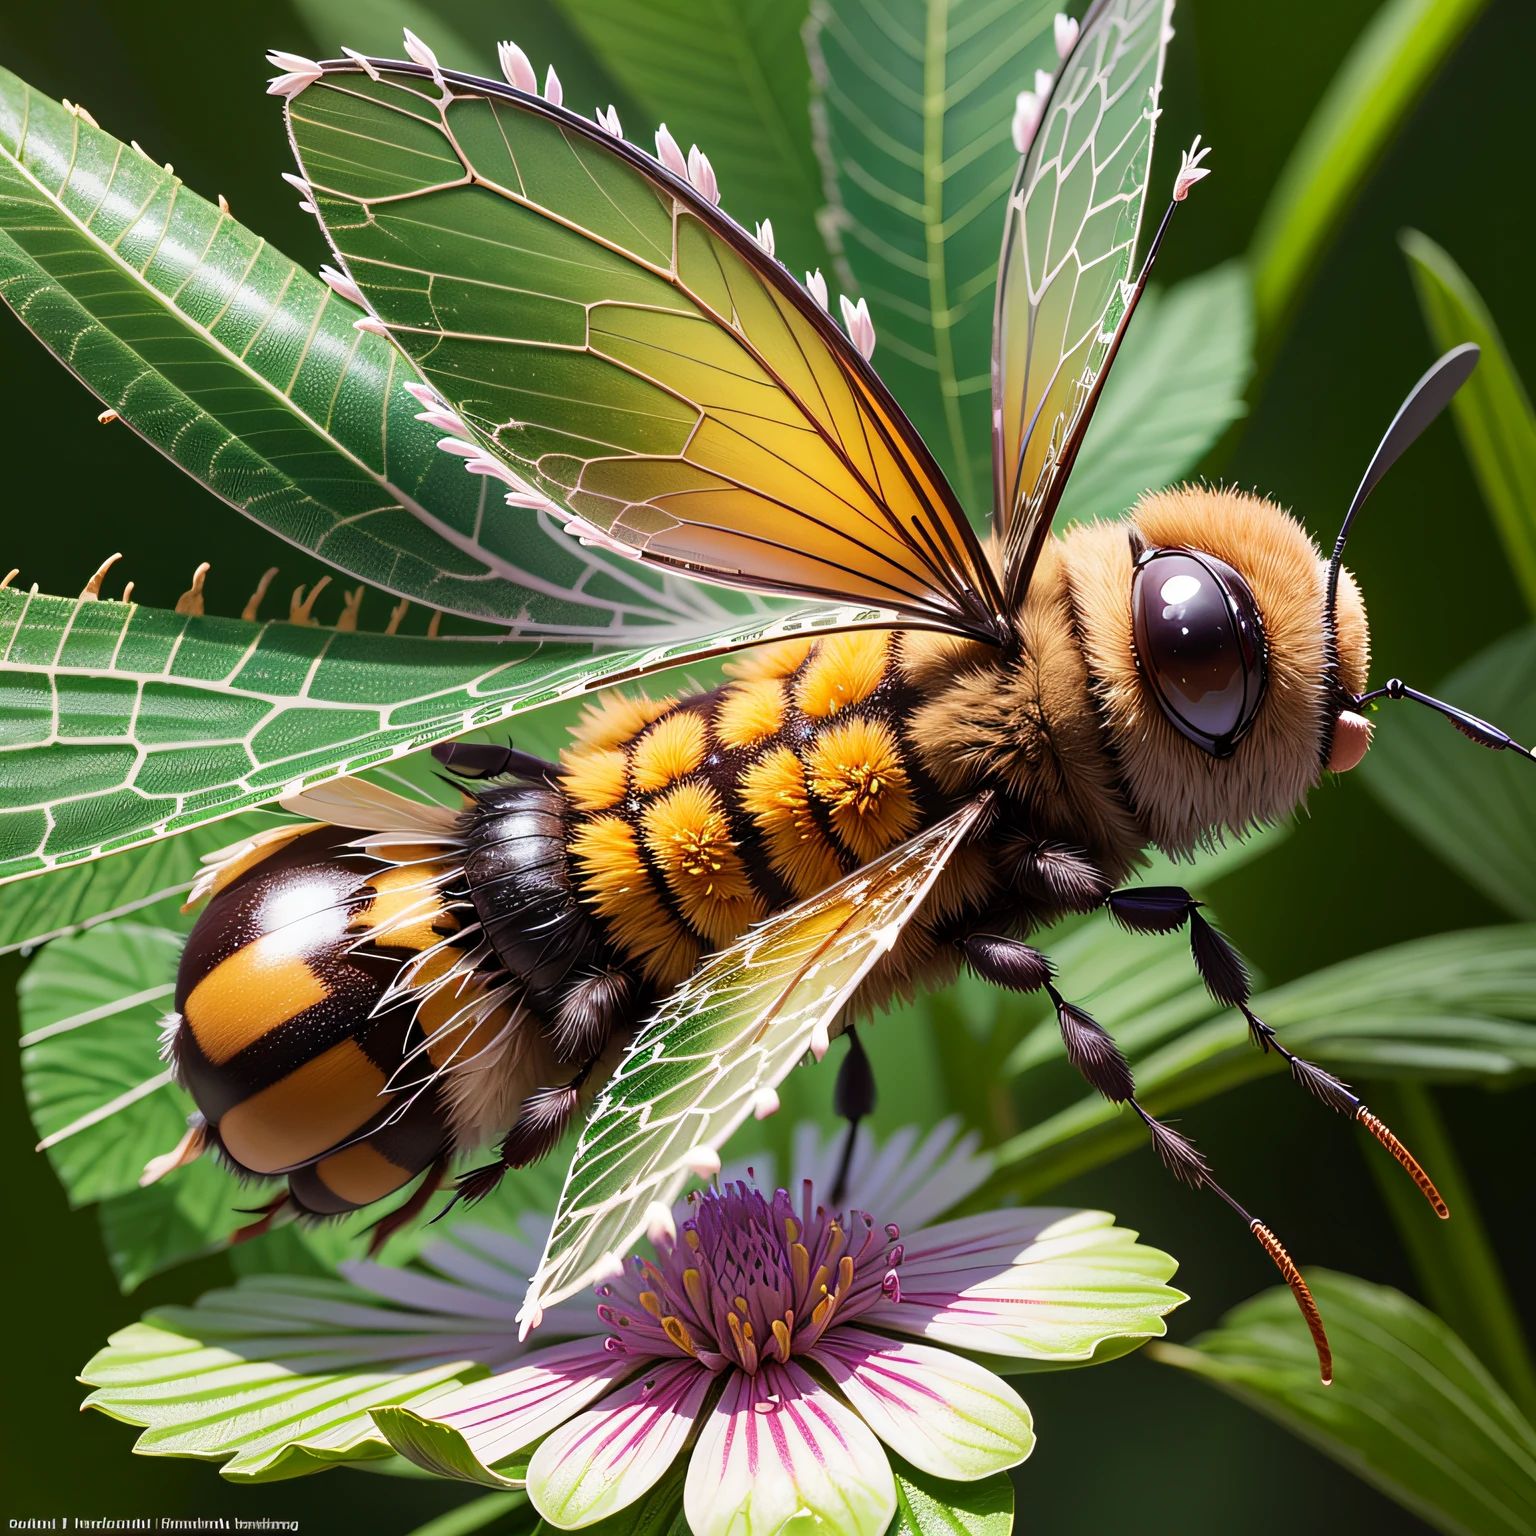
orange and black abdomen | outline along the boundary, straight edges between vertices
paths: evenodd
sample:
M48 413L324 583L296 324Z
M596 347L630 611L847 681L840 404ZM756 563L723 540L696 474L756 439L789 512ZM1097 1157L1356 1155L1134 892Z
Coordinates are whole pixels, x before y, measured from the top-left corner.
M400 1188L446 1150L450 1133L438 1084L421 1087L407 1055L425 1039L414 998L388 1003L386 992L410 957L452 935L458 925L427 873L394 865L349 846L359 834L329 826L301 832L254 859L217 890L190 935L177 976L176 1068L230 1162L257 1176L288 1176L300 1208L325 1215L353 1209ZM390 906L405 915L373 940L369 929Z

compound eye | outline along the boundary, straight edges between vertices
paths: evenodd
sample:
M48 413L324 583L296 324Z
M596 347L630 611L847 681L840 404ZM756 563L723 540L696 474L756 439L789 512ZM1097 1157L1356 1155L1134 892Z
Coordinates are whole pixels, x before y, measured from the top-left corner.
M1216 757L1228 757L1254 720L1265 683L1265 640L1259 613L1249 588L1237 571L1211 556L1187 550L1153 550L1138 561L1132 595L1133 628L1138 664L1166 718L1181 734Z

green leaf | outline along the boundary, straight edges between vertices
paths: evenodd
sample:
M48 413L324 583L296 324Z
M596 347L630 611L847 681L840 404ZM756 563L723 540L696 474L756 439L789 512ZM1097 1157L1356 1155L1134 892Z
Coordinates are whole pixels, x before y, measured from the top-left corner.
M973 519L986 516L992 499L991 370L994 294L1005 201L1020 160L1009 131L1017 92L1033 87L1036 69L1057 69L1052 22L1057 0L1025 0L1001 7L988 0L898 0L875 7L869 0L813 0L807 38L815 91L814 122L828 208L822 220L836 251L843 284L866 298L878 332L878 368L930 447Z
M205 856L285 820L267 813L251 813L150 843L144 847L54 872L49 878L15 885L0 902L0 954L31 948L165 902L168 907L189 890Z
M1363 955L1257 996L1252 1006L1290 1049L1344 1076L1400 1078L1504 1086L1536 1069L1536 927L1510 925L1434 936ZM1252 1048L1242 1015L1224 1011L1197 1023L1141 1058L1133 1042L1160 1033L1156 1012L1112 1031L1133 1060L1140 1101L1155 1114L1177 1110L1284 1067L1283 1061ZM982 1209L1005 1192L1026 1199L1143 1144L1147 1135L1137 1120L1095 1094L1045 1116L994 1151L996 1173L967 1204ZM1033 1061L1055 1053L1026 1041Z
M1454 1216L1441 1221L1409 1181L1367 1147L1368 1162L1427 1299L1436 1312L1464 1340L1529 1418L1536 1410L1536 1376L1520 1320L1472 1188L1431 1091L1420 1083L1379 1081L1369 1087L1372 1104L1427 1169L1433 1169L1436 1186Z
M409 1536L470 1536L506 1515L519 1511L526 1511L528 1525L536 1524L537 1516L531 1512L526 1494L519 1489L484 1495L445 1513L416 1528Z
M24 1090L36 1130L72 1205L76 1207L136 1189L146 1161L173 1148L185 1133L191 1098L171 1082L169 1068L158 1057L160 1022L171 1008L183 933L122 920L47 946L23 975L18 986Z
M431 1319L340 1281L286 1276L247 1277L236 1289L208 1292L193 1308L162 1308L117 1334L87 1365L79 1378L94 1389L84 1404L146 1430L134 1447L139 1454L198 1457L219 1462L225 1478L259 1483L302 1475L341 1461L384 1458L393 1454L368 1414L388 1404L421 1408L451 1387L486 1373L477 1358L486 1344L469 1319L444 1315Z
M1148 1350L1156 1359L1196 1374L1285 1426L1440 1530L1462 1536L1505 1536L1536 1531L1536 1432L1464 1343L1441 1320L1398 1291L1327 1271L1310 1271L1307 1276L1329 1331L1335 1358L1335 1382L1328 1388L1319 1383L1311 1341L1287 1289L1277 1287L1241 1305L1190 1347L1155 1343Z
M1144 491L1159 490L1192 470L1231 423L1247 413L1243 397L1253 370L1253 312L1249 276L1243 264L1234 260L1161 292L1145 293L1113 368L1056 517L1056 523L1121 516Z
M647 0L557 0L558 6L612 76L623 84L647 115L647 120L624 123L630 141L650 149L653 125L664 121L685 152L694 141L708 156L719 180L723 205L748 229L765 217L774 224L777 254L796 271L824 263L827 252L813 216L821 192L811 137L808 72L801 37L807 0Z
M952 1482L923 1473L888 1451L895 1477L898 1503L897 1513L887 1536L1009 1536L1014 1526L1014 1485L1007 1473L996 1473L971 1483Z
M689 615L668 597L666 584L578 545L546 518L502 516L501 486L436 448L442 430L415 419L420 407L402 387L420 376L387 340L352 328L362 312L142 155L0 69L0 294L38 338L128 424L209 489L268 529L352 576L432 607L548 632L599 636L619 625L663 630Z
M1488 0L1386 0L1361 32L1312 115L1271 194L1250 245L1260 352L1271 353L1291 310L1371 172L1443 63L1485 6Z
M373 1414L373 1423L390 1447L413 1463L443 1478L470 1482L501 1489L517 1489L523 1486L522 1472L526 1467L526 1458L515 1468L515 1475L508 1476L485 1466L477 1459L462 1434L455 1428L435 1421L403 1405L378 1407Z
M1529 609L1536 616L1536 413L1491 315L1465 273L1445 250L1419 231L1408 229L1399 235L1430 337L1440 352L1470 340L1483 350L1478 366L1451 404L1462 442Z
M1365 783L1406 826L1463 878L1511 915L1523 919L1536 918L1536 776L1527 762L1514 754L1475 750L1444 720L1427 710L1398 706L1380 724L1361 768ZM1449 675L1435 692L1479 716L1497 721L1520 741L1536 741L1536 630L1522 630L1499 640Z
M600 652L575 642L473 638L422 639L170 613L129 604L57 598L0 590L0 706L7 724L0 755L0 881L136 845L270 801L291 788L358 771L530 708L671 665L788 633L877 618L876 611L805 605L790 616L707 626L695 639L647 648Z

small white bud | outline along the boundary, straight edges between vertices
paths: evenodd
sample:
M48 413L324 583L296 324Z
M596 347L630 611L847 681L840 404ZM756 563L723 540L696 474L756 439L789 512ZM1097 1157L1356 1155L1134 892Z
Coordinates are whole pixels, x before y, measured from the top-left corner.
M757 224L756 233L756 241L764 252L771 257L775 255L775 247L773 226L770 220L765 219Z
M529 94L537 94L537 78L531 62L526 54L515 42L505 41L498 44L498 59L505 79L516 89Z
M822 1060L829 1049L830 1043L828 1028L823 1018L817 1022L813 1029L808 1048L813 1056L818 1062Z
M1054 38L1056 50L1059 58L1064 61L1075 47L1079 34L1079 22L1064 14L1056 13L1054 20Z
M647 1238L656 1248L676 1241L676 1225L670 1209L662 1203L653 1201L648 1206L645 1214Z
M319 274L322 280L341 298L361 308L367 307L362 293L353 280L345 274L327 265L322 265Z
M468 459L475 459L482 456L483 450L476 444L451 435L438 440L437 446L440 451Z
M702 1145L691 1150L684 1159L685 1165L689 1171L702 1178L709 1178L719 1174L722 1165L719 1153L712 1148Z
M1034 84L1035 93L1041 98L1042 102L1048 99L1055 77L1052 73L1037 69Z
M423 383L415 381L408 381L401 386L419 404L428 409L445 407L445 403L431 387Z
M1018 94L1011 127L1012 139L1016 151L1021 155L1027 153L1039 124L1042 103L1041 98L1031 91L1023 91Z
M657 158L663 166L681 179L686 180L688 176L687 165L677 143L664 123L659 126L655 136Z
M807 272L805 283L806 289L821 309L825 312L829 309L828 287L825 278L818 268L815 274Z
M606 113L600 107L596 113L596 119L598 126L611 136L617 139L623 139L622 126L615 107L610 104Z
M318 210L313 202L306 200L302 200L298 205L301 212L318 216Z
M298 191L302 196L307 198L312 195L312 189L306 180L291 172L282 172L282 178Z
M560 107L563 103L563 90L559 77L552 63L547 69L543 96L549 103Z
M851 303L846 295L840 295L840 304L845 326L850 338L866 361L871 357L876 345L876 336L872 321L869 315L866 301L862 298L855 304Z
M407 27L403 31L403 42L406 53L415 62L429 69L436 76L440 75L440 68L435 52Z
M382 322L371 316L367 316L353 321L353 328L359 331L371 333L388 338L389 332Z
M778 1112L781 1106L780 1096L772 1087L758 1089L752 1096L751 1101L752 1111L755 1119L762 1121Z
M283 72L269 81L267 94L282 96L290 100L306 87L322 77L323 71L318 63L305 57L280 50L273 50L267 54L268 62Z
M700 194L713 204L718 205L720 198L717 181L707 156L700 151L697 145L692 145L690 149L687 167L689 181Z
M435 406L415 415L415 419L422 421L456 437L468 439L471 435L467 426L457 414L448 408Z
M343 46L342 53L363 69L372 80L377 81L381 78L378 71L367 56L356 50Z
M1201 147L1198 133L1189 150L1183 152L1173 191L1173 201L1184 202L1194 184L1212 173L1209 168L1203 167L1201 163L1211 151L1211 146Z

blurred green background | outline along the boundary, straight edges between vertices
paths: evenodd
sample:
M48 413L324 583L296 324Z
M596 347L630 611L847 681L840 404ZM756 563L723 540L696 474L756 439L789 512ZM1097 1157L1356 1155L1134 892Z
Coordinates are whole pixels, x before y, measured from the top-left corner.
M1536 379L1536 313L1528 299L1534 212L1528 192L1536 9L1525 0L1489 0L1370 174L1289 319L1261 351L1250 411L1208 458L1206 473L1275 496L1329 542L1380 431L1433 353L1396 237L1412 225L1452 251L1498 320L1515 365ZM8 1166L7 1354L0 1517L226 1515L299 1519L305 1531L407 1532L469 1492L349 1470L255 1489L229 1487L210 1466L131 1457L132 1431L95 1414L78 1417L74 1373L109 1334L158 1300L188 1300L231 1275L226 1258L198 1261L119 1296L90 1210L73 1213L33 1146L13 1053L6 1053L3 1125ZM1319 1454L1199 1383L1138 1356L1101 1370L1030 1378L1040 1448L1018 1476L1020 1532L1085 1533L1132 1522L1144 1532L1417 1531L1427 1527ZM289 4L69 2L0 11L0 62L48 94L83 102L107 131L137 141L207 197L223 192L238 217L311 268L325 258L319 234L279 175L291 166L277 104L264 94L268 46L327 56L347 37L316 36ZM9 460L0 561L50 592L73 593L104 555L121 548L140 601L170 607L198 561L211 559L210 608L234 613L265 566L280 564L279 590L320 575L322 568L223 507L127 430L96 425L97 403L7 315L0 316L0 395ZM1168 65L1153 207L1180 146L1200 131L1215 147L1212 180L1190 201L1160 261L1159 280L1172 282L1242 254L1305 123L1377 7L1375 0L1180 0ZM1271 984L1401 939L1501 921L1505 915L1406 832L1354 776L1323 786L1284 845L1220 882L1213 895L1226 928ZM1455 432L1447 419L1377 491L1350 549L1371 613L1377 682L1397 673L1425 688L1528 617ZM1297 1258L1422 1294L1351 1128L1307 1103L1281 1078L1268 1078L1195 1107L1182 1118L1230 1186L1284 1236ZM1210 1200L1173 1186L1145 1150L1053 1191L1052 1201L1101 1205L1178 1257L1191 1302L1171 1319L1171 1337L1185 1341L1275 1279L1261 1252ZM1536 1309L1526 1130L1536 1092L1519 1086L1493 1100L1480 1089L1436 1090L1528 1332ZM576 111L615 101L632 140L647 142L651 118L595 58L568 17L596 5L444 3L440 14L467 38L516 37L540 67L554 60ZM355 41L366 47L422 7L358 0ZM0 960L0 1007L12 1010L19 957Z

